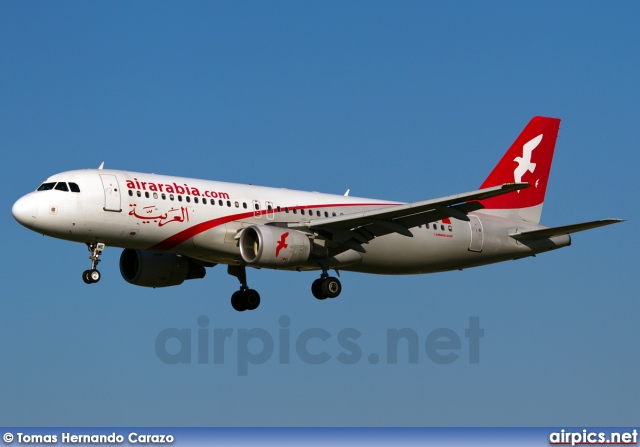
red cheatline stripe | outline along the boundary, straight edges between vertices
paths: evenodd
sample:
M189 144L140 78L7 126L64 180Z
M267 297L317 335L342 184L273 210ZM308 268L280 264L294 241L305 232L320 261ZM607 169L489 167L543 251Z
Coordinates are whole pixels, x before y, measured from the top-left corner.
M155 245L149 248L149 250L162 251L166 251L171 249L191 238L203 232L215 227L226 223L232 221L253 216L253 211L241 214L226 216L201 223L193 226L175 234Z
M177 233L149 248L149 250L158 251L167 251L177 246L195 236L212 228L237 220L253 217L255 213L252 211L243 213L225 216L200 223ZM372 203L359 204L320 204L316 205L294 206L286 207L290 209L306 209L336 207L369 206L391 206L400 204L378 204ZM262 209L259 214L264 215L270 213L279 213L276 209L270 211ZM281 207L281 214L282 212L285 207Z

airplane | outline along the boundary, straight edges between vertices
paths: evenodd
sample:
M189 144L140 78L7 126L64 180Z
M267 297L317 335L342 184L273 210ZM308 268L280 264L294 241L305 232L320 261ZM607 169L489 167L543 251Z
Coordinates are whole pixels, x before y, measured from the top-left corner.
M560 119L537 116L532 118L478 190L414 203L404 203L340 195L105 169L103 162L98 169L73 170L52 175L35 190L17 200L12 209L13 218L28 229L52 237L86 244L90 252L91 268L83 272L82 277L86 284L98 283L101 276L97 268L106 245L123 248L119 263L121 276L130 284L154 288L180 285L186 280L204 278L207 268L220 264L227 265L227 272L239 280L241 288L232 294L231 303L236 311L255 310L260 304L260 294L247 286L246 267L300 271L320 271L320 277L311 284L312 295L319 300L338 297L342 290L341 281L328 272L350 271L375 274L420 274L458 270L532 256L571 245L571 233L620 222L620 219L607 219L554 227L539 224L559 127Z

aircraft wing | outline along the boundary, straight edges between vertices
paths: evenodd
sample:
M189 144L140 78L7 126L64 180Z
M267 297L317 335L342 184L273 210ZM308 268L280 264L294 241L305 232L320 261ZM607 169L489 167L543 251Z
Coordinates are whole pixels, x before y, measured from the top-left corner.
M556 236L565 235L598 227L612 224L624 221L620 219L604 219L600 220L549 228L518 233L508 234L513 238L519 240L527 240L544 239Z
M447 217L468 221L467 213L478 210L484 207L477 201L523 189L530 185L527 183L511 183L441 198L400 205L394 205L358 213L352 213L333 217L314 219L310 221L291 223L287 226L291 228L310 229L338 245L343 245L361 252L365 252L360 244L366 243L376 237L391 233L396 233L409 237L413 237L410 228L440 220Z

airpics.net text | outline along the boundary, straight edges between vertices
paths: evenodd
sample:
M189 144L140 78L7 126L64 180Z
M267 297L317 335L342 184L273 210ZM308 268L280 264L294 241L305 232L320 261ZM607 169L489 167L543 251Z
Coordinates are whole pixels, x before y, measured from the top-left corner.
M365 354L363 332L355 328L334 329L330 330L317 327L304 329L292 328L291 317L284 315L279 318L278 325L270 330L263 328L211 328L208 316L202 315L197 318L196 328L167 328L160 331L155 339L155 352L158 359L165 364L174 365L182 364L219 365L235 360L239 377L248 375L250 367L276 362L281 365L288 365L297 362L313 365L321 365L333 361L346 365L354 365L364 361L374 366L382 361L389 365L401 363L416 364L421 360L440 365L448 365L465 360L470 364L478 364L480 360L480 342L486 331L480 327L480 320L478 316L469 317L467 326L455 329L442 327L427 331L408 328L388 328L382 343L387 342L380 356L374 348Z

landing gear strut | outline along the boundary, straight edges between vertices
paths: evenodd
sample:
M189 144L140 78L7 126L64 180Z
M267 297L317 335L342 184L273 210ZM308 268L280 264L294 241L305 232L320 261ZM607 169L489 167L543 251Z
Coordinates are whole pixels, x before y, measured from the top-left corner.
M326 265L322 265L323 271L320 278L315 280L312 284L311 290L314 297L320 300L323 300L327 298L335 298L341 293L342 287L339 279L329 276Z
M85 270L82 275L83 281L87 284L92 284L98 282L102 276L96 267L100 261L100 257L105 247L105 243L87 243L88 250L90 251L91 255L89 258L92 262L90 270Z
M255 289L248 289L246 277L246 266L240 266L228 265L228 274L237 277L241 285L239 290L232 294L231 301L231 306L237 311L254 310L260 305L260 295Z

